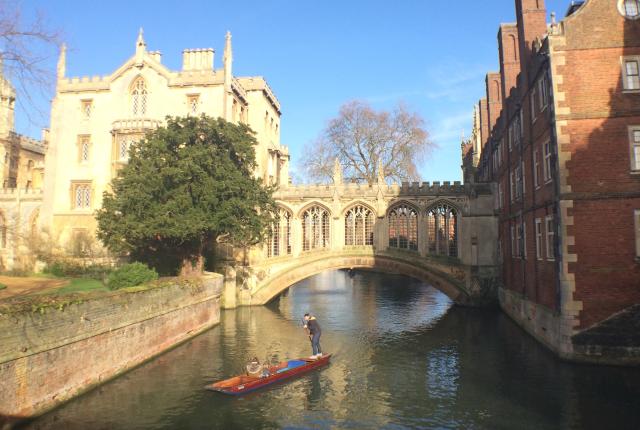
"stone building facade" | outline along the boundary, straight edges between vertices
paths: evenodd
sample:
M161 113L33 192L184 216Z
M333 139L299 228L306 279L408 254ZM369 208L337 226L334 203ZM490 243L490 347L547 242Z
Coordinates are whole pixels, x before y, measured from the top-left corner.
M499 242L503 284L499 296L502 308L533 335L563 357L582 360L622 363L640 360L640 339L628 334L638 330L631 322L640 309L640 147L640 3L636 0L591 0L581 3L572 3L563 20L547 24L544 0L515 0L517 23L500 25L498 36L500 70L486 75L486 98L477 103L480 121L474 128L481 141L480 156L470 155L477 147L465 142L464 167L476 181L497 183L495 209L499 216Z
M24 243L36 228L41 200L41 193L44 177L44 160L46 148L46 132L43 133L43 140L39 141L15 133L15 112L16 90L4 75L0 58L0 178L2 185L0 192L0 270L13 268L15 263L22 264L32 260L28 250Z
M160 51L148 51L141 30L136 42L134 55L110 75L104 76L67 78L65 74L66 52L62 49L58 65L57 92L52 102L50 135L46 163L46 176L41 221L42 225L49 228L53 241L63 245L79 237L93 234L97 225L93 213L101 206L102 195L120 167L127 162L129 146L147 132L162 124L166 116L206 115L248 124L256 133L257 176L272 184L288 183L288 149L280 144L280 104L263 77L238 77L233 75L231 35L227 33L222 68L214 68L214 49L188 49L183 51L182 71L173 71L162 65Z

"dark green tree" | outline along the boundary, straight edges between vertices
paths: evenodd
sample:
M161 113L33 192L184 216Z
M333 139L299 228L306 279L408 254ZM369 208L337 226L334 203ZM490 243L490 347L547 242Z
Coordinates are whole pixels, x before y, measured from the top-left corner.
M103 207L97 212L98 236L112 252L130 255L134 260L146 262L163 274L202 268L203 254L210 244L223 241L240 248L258 243L264 238L275 206L272 196L272 188L263 186L260 180L254 176L256 139L250 128L243 124L233 124L224 120L203 117L168 117L166 126L149 133L139 142L131 145L128 164L122 168L112 182L111 191L103 193Z

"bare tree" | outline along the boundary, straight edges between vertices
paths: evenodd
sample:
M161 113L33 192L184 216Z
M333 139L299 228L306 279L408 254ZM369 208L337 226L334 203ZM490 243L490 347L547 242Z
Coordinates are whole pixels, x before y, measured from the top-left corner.
M417 113L409 112L403 104L398 104L392 112L377 111L362 101L351 101L342 106L337 117L330 120L318 139L306 147L302 162L305 172L311 179L322 180L331 179L336 158L344 169L344 177L349 180L372 184L377 181L380 167L382 177L399 181L414 180L418 179L417 165L427 157L435 146L424 126L424 121Z
M49 95L55 81L54 69L46 67L46 61L56 54L60 39L58 32L49 28L44 17L41 13L36 13L33 18L25 21L19 0L0 0L0 75L8 78L16 89L18 103L33 122L30 112L38 109L34 99L37 95Z

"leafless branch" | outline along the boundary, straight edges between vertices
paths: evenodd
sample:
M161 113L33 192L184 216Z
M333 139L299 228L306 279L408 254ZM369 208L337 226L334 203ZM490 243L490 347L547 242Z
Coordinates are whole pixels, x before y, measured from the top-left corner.
M60 40L60 32L50 29L43 14L38 12L33 19L28 22L23 18L22 4L17 0L0 0L0 62L2 66L4 77L9 79L16 91L16 99L18 107L25 113L30 122L35 124L37 120L36 116L44 119L45 113L38 106L36 99L40 97L50 98L55 84L55 73L53 69L46 66L47 61L56 55Z
M417 165L425 160L435 146L425 128L423 119L416 113L409 112L404 105L400 104L391 112L377 111L364 102L352 101L342 106L338 116L330 120L318 139L307 147L302 163L306 174L313 179L326 181L331 178L334 161L337 157L345 170L343 176L372 184L377 181L379 161L382 163L384 178L400 181L419 179Z

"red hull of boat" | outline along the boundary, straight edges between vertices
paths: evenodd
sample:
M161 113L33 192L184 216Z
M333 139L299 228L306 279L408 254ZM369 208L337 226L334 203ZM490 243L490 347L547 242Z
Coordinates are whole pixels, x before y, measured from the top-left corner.
M272 368L272 375L265 377L257 377L242 375L207 385L205 389L232 395L241 395L270 385L281 381L300 376L308 372L324 366L328 364L331 354L329 354L317 359L310 359L302 358L297 360L306 361L306 364L277 373L277 370L287 366L287 362L284 362L279 365Z

